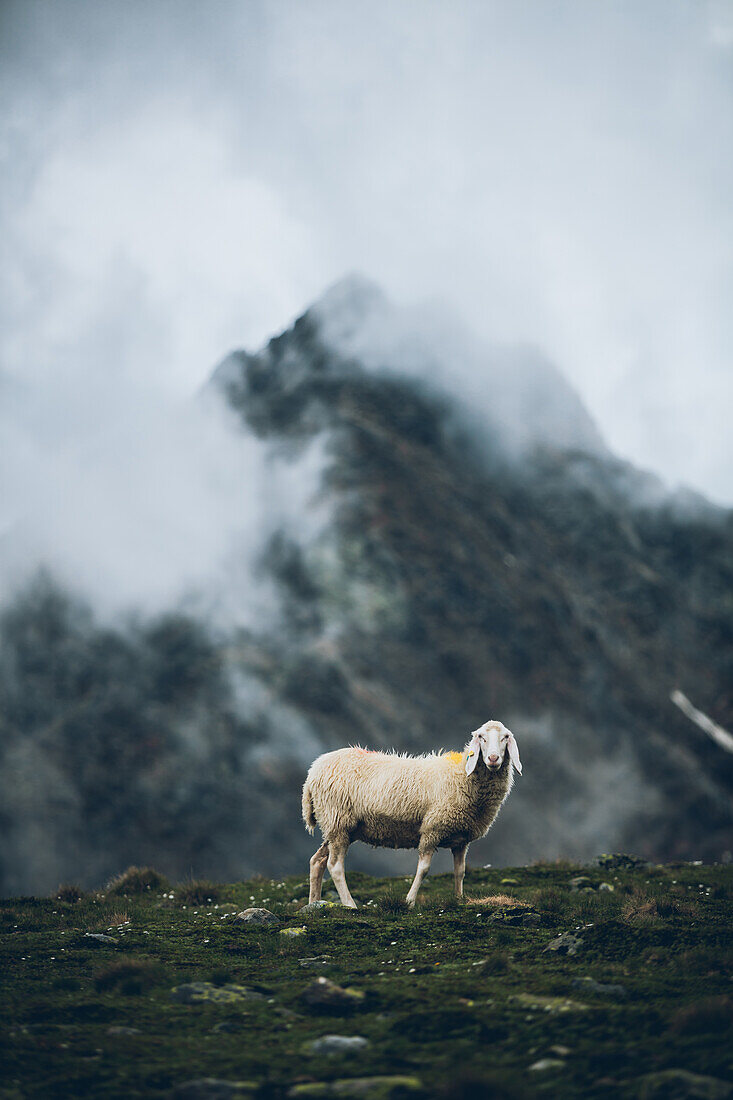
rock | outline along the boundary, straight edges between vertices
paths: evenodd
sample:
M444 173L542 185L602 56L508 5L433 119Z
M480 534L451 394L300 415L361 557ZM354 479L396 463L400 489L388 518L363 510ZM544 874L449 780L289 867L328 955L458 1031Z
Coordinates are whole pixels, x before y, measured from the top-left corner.
M256 1000L265 1000L264 995L240 985L230 984L222 986L217 986L209 982L200 981L181 985L171 989L171 999L183 1004L194 1004L205 1003L228 1004Z
M514 878L502 878L500 884L503 885L519 885L519 881Z
M637 858L621 853L615 853L613 854L603 854L597 857L593 862L599 867L607 869L633 869L645 866L645 862Z
M618 1000L625 1000L628 996L628 991L622 984L615 984L601 983L596 981L590 977L575 977L572 981L572 985L577 988L589 993L607 997Z
M303 1050L312 1055L321 1055L329 1057L358 1054L369 1046L369 1040L361 1036L344 1036L332 1034L324 1036L318 1039L305 1044Z
M347 908L339 902L324 900L308 903L300 908L299 914L306 915L314 913L318 913L333 909L342 909Z
M552 1014L588 1011L589 1005L563 997L555 996L537 995L525 993L521 993L509 997L510 1002L532 1010L541 1010Z
M288 1100L321 1100L327 1098L343 1098L347 1100L399 1100L407 1094L423 1092L422 1083L418 1078L407 1076L378 1076L374 1077L343 1079L326 1082L315 1082L295 1085L287 1093Z
M570 887L574 890L578 890L582 887L590 886L591 882L588 876L580 875L569 880Z
M576 955L579 951L583 943L582 938L572 933L563 933L545 946L544 952L555 952L560 955Z
M602 892L614 892L615 888L613 884L604 881L599 885L598 890Z
M641 1100L727 1100L733 1093L733 1085L721 1079L694 1074L682 1069L669 1069L663 1071L647 1074L637 1079L635 1095Z
M107 1029L106 1033L108 1036L123 1037L135 1036L141 1034L140 1029L124 1026L112 1026Z
M559 1059L545 1058L541 1059L529 1066L529 1072L542 1072L555 1069L560 1069L565 1066L565 1062Z
M213 1033L235 1033L244 1029L248 1024L247 1014L243 1013L220 1022L211 1029Z
M274 924L279 923L279 918L274 914L268 910L263 908L249 908L239 913L238 912L236 919L248 923L262 925Z
M120 942L118 939L104 934L87 932L85 935L85 940L90 940L94 943L112 945L116 945Z
M186 1082L174 1087L168 1095L175 1100L228 1100L232 1098L252 1096L257 1090L258 1086L255 1082L245 1081L231 1081L212 1078L201 1078Z
M491 919L498 922L513 926L532 927L539 927L541 923L541 915L534 910L526 906L509 906L496 909L492 914Z
M281 929L279 930L279 934L287 937L292 938L307 934L307 929L304 927L297 927Z
M299 965L306 969L319 969L329 967L333 965L333 960L332 956L326 955L314 957L306 957L298 959Z
M561 1058L565 1058L571 1054L571 1049L563 1045L556 1044L549 1048L549 1052Z
M362 991L351 988L343 988L323 977L318 977L305 989L301 995L303 1002L312 1008L329 1010L348 1009L360 1006L365 996Z

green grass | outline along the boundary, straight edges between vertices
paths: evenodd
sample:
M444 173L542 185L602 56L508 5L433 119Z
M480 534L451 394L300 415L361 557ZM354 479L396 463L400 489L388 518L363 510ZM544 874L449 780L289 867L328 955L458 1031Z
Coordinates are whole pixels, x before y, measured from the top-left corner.
M388 1074L419 1078L425 1097L635 1097L643 1074L673 1068L729 1080L733 1063L729 900L733 869L721 866L579 868L571 865L542 864L509 870L468 871L465 892L483 904L455 904L450 875L434 876L424 883L421 905L410 913L401 904L408 882L350 873L349 882L360 910L331 908L304 918L297 910L308 899L305 879L257 880L234 884L184 883L174 887L148 869L118 878L110 889L88 894L67 886L51 898L20 898L0 903L2 1061L0 1095L4 1100L49 1097L164 1097L179 1083L203 1077L256 1082L258 1098L277 1100L296 1084ZM363 1002L332 1016L304 1005L301 993L319 975L364 992ZM182 1004L171 999L172 987L194 981L210 982L221 990L241 985L263 996L224 1003ZM366 1036L371 1045L362 1053L334 1060L303 1054L303 1044L329 1033ZM537 928L510 924L498 917L497 895L507 895L540 916ZM238 910L263 905L282 919L276 927L249 927L235 920ZM559 956L542 950L558 933L576 930L584 941L577 956ZM613 1000L572 984L581 976L627 988L626 1000ZM331 955L328 969L304 969L299 958ZM572 891L570 880L581 873L589 877L593 892ZM547 1057L563 1064L535 1073L528 1067ZM287 938L278 929L306 925L306 934ZM87 932L110 935L117 943L92 941ZM139 1034L108 1033L118 1027L138 1029ZM601 881L614 885L614 891L598 892Z

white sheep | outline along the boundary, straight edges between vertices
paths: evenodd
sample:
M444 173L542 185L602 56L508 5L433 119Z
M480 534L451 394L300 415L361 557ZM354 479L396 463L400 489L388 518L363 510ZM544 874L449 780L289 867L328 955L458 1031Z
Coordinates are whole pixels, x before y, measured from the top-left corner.
M323 754L312 763L303 788L302 809L306 828L312 834L317 822L325 839L310 861L310 902L319 902L326 865L344 905L356 908L345 879L344 860L350 844L358 839L374 846L419 849L417 873L406 898L412 908L436 850L442 847L453 851L456 895L462 897L468 844L486 834L513 785L513 770L522 771L515 737L501 722L489 721L475 731L463 752L435 753L416 757L350 747ZM479 755L484 762L478 769Z

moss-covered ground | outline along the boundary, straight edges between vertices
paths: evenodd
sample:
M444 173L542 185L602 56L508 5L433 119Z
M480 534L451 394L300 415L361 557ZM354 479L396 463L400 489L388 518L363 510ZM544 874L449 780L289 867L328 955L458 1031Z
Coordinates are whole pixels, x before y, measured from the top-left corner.
M171 886L158 877L131 874L101 892L84 894L67 887L57 897L12 899L1 903L2 1043L0 1097L161 1097L200 1077L254 1083L244 1093L264 1098L319 1094L310 1083L396 1074L419 1082L423 1096L590 1097L686 1095L678 1083L665 1092L650 1075L672 1069L730 1082L733 1067L730 926L731 867L684 864L652 867L614 858L605 866L581 867L559 864L468 871L465 903L454 902L449 875L427 879L417 910L408 913L401 902L407 882L350 873L349 884L361 908L353 912L332 906L310 915L298 913L308 896L304 879L257 880L228 885L190 883ZM365 994L351 1006L327 1011L304 1003L303 990L320 975ZM261 997L187 1004L171 996L175 986L197 981L225 991L228 985L244 986ZM332 1057L308 1053L308 1044L326 1034L366 1037L368 1045L358 1053ZM243 923L236 914L250 906L267 907L280 921L266 927ZM566 931L580 937L574 955L544 949ZM304 967L300 960L326 955L329 962ZM599 990L582 978L624 989Z

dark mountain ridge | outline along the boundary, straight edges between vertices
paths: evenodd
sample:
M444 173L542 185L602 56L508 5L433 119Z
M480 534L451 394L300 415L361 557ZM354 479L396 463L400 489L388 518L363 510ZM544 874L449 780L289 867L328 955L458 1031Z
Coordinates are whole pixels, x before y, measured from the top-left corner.
M216 370L210 386L240 414L242 426L296 460L316 440L326 458L320 499L328 518L312 538L280 532L269 542L258 568L278 592L278 614L255 628L213 632L180 612L120 629L102 628L46 577L3 613L0 655L7 843L2 873L6 889L48 889L63 877L92 884L130 862L151 861L172 876L193 873L226 878L259 871L278 874L304 870L312 843L300 824L299 791L309 760L321 750L351 743L416 751L457 747L487 717L499 717L516 733L526 770L488 838L472 848L473 861L507 864L563 855L582 860L602 850L627 849L652 859L719 859L732 847L730 810L733 758L687 720L668 700L677 687L724 727L733 725L733 517L699 499L667 495L657 481L611 456L578 399L553 369L522 351L522 372L486 364L497 402L467 401L449 385L453 352L443 337L431 349L375 288L353 278L340 285L258 353L234 352ZM368 852L357 845L349 856L353 866L394 870L412 863L412 856ZM547 400L525 392L536 366ZM427 353L426 379L414 374ZM48 855L33 855L46 838Z

